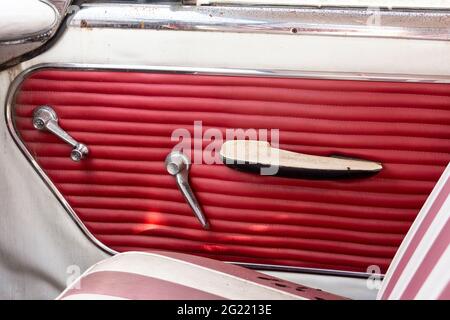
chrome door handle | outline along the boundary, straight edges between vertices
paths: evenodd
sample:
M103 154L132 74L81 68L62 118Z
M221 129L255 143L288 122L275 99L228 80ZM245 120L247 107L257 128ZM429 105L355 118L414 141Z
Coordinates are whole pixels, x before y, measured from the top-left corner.
M74 161L77 162L84 158L88 155L89 151L87 146L77 141L73 138L65 131L58 125L58 117L55 111L50 106L44 105L45 106L40 106L34 110L33 117L33 126L38 130L44 131L48 131L54 134L61 139L73 147L69 157Z
M209 224L202 210L200 205L195 196L189 183L189 176L190 162L187 156L180 152L174 151L169 154L165 159L165 163L168 173L175 177L177 185L183 196L191 208L204 229L209 229Z

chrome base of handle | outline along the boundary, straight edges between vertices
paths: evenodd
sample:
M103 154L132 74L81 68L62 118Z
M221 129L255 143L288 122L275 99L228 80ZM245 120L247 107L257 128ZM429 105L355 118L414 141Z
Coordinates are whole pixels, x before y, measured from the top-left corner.
M55 111L49 106L41 106L34 110L33 117L33 126L38 130L46 130L46 125L51 121L58 122L58 117Z

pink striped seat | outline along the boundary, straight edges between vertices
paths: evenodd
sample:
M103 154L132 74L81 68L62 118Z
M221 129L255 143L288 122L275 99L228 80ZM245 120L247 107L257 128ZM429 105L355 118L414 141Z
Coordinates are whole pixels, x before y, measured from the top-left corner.
M145 253L141 252L122 253L98 263L85 272L80 278L60 295L58 299L343 299L332 294L302 286L244 268L209 259L184 254L164 252ZM379 299L450 299L450 166L448 166L421 210L399 249L390 266L378 296Z
M57 299L156 299L160 300L171 299L175 300L216 299L312 299L321 300L342 298L316 289L312 289L241 267L206 258L177 253L161 252L146 253L142 252L129 252L122 253L98 263L85 272L81 277L61 294Z

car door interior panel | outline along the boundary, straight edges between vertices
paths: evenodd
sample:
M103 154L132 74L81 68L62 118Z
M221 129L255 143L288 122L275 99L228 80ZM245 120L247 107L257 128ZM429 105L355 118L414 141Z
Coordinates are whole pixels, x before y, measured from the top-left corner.
M274 270L309 268L332 271L366 273L368 266L375 265L384 273L420 209L450 160L450 84L428 82L349 80L271 75L229 70L225 73L218 71L134 70L130 69L55 65L42 67L24 73L11 95L7 117L13 136L58 198L88 235L111 252L166 250L185 253ZM202 158L202 150L215 140L206 133L214 128L225 137L230 129L257 130L257 139L262 139L259 129L279 131L279 149L287 153L371 163L378 166L373 174L346 178L260 175L223 164L193 161ZM188 168L188 189L184 189L177 172L168 172L167 157L180 140L172 134L180 128L193 137L189 142L193 150ZM66 136L55 135L55 129L37 130L34 122L37 108L49 106L58 118L54 123ZM73 152L81 144L87 151L74 156ZM196 204L201 210L193 214Z

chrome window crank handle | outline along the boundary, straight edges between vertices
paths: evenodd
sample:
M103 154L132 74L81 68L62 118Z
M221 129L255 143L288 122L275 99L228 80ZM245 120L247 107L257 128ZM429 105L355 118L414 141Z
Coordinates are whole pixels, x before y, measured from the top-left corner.
M48 131L54 134L61 139L73 147L70 156L72 160L77 162L84 158L88 155L89 151L87 146L77 141L73 138L65 131L58 125L58 118L56 112L49 106L40 106L34 110L33 117L33 126L38 130L44 131Z
M200 205L195 196L189 184L189 177L190 161L183 153L174 151L169 154L166 158L165 163L168 173L175 177L178 187L187 202L191 208L204 229L209 229L209 224L202 210Z

